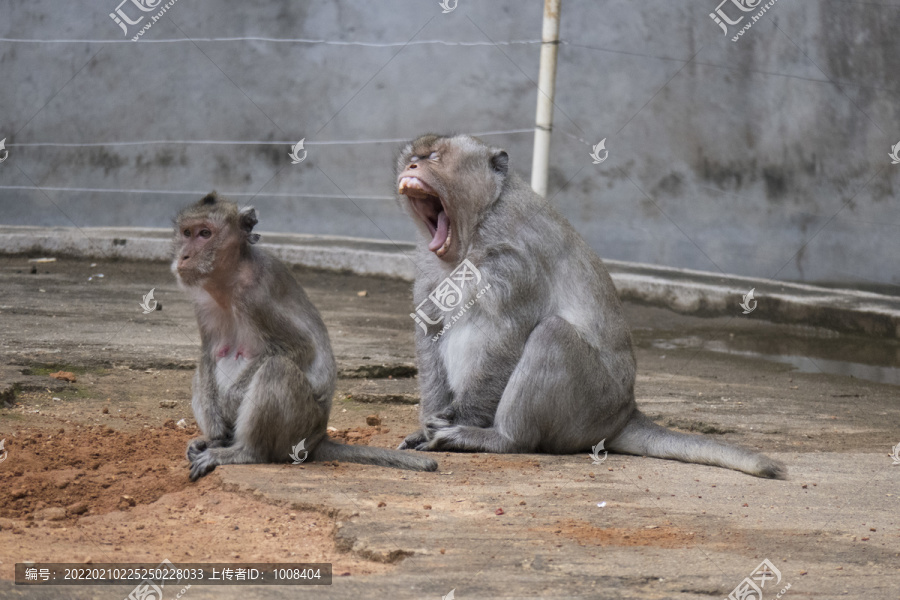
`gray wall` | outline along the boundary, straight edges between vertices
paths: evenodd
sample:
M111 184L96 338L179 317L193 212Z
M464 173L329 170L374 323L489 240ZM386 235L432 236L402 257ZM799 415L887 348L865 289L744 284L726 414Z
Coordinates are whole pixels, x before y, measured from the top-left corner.
M415 232L392 198L395 142L317 145L321 141L410 138L426 131L478 132L529 128L533 125L539 45L446 45L421 41L483 42L539 39L542 1L460 1L455 11L443 15L436 0L319 2L179 0L137 43L0 43L0 137L6 136L10 157L0 165L0 224L167 226L174 210L208 189L244 194L260 209L261 229L410 240ZM900 209L895 194L900 165L892 165L887 153L900 140L899 55L900 1L871 4L809 0L780 0L735 43L709 17L718 0L572 1L563 4L550 198L603 257L783 279L900 285ZM69 1L0 2L0 34L3 38L105 40L127 39L109 17L119 0ZM290 164L287 145L140 144L75 147L18 145L46 142L78 144L157 140L295 141L305 137L309 155L299 166ZM414 41L415 45L383 47L256 41L151 43L168 38L215 38L248 36L384 43ZM484 137L509 149L513 167L530 176L532 134L515 133ZM605 137L610 159L599 165L591 164L590 145ZM14 190L11 186L122 189L128 192ZM722 8L733 18L741 13L731 4ZM142 14L130 4L122 8L132 17Z

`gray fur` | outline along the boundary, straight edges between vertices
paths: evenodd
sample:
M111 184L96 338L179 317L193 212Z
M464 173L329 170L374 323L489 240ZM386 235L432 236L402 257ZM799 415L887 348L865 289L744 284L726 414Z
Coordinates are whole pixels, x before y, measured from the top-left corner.
M615 287L604 265L568 222L516 174L496 167L506 154L468 136L445 137L429 135L410 143L398 159L398 184L408 175L423 179L437 194L450 220L451 242L443 257L427 248L431 233L405 197L400 200L425 236L417 249L414 303L417 307L465 258L472 262L491 287L451 328L433 340L441 325L431 325L427 333L416 327L416 347L422 398L420 412L421 430L408 436L399 448L485 452L542 452L556 454L587 452L603 439L607 450L726 467L762 477L784 478L785 466L763 455L701 436L680 434L656 425L638 410L634 398L635 364L631 336ZM425 302L431 321L438 319L441 311ZM464 288L463 305L474 297L475 286Z
M233 204L209 196L186 211L176 220L173 270L183 288L193 296L201 337L201 358L193 380L192 410L204 437L192 440L187 451L192 481L223 464L270 463L291 462L291 449L303 439L311 460L337 460L432 472L438 467L436 461L394 450L344 445L325 437L337 372L327 331L319 314L287 266L253 244L258 236L251 231L256 222L256 213L251 208L238 212ZM210 217L212 237L193 246L184 240L184 228ZM216 270L216 265L228 258L229 270L223 274Z

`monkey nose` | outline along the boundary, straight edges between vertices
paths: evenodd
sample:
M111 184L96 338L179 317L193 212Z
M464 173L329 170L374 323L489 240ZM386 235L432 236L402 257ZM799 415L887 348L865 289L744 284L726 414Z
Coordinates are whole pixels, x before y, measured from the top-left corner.
M416 163L412 163L407 167L410 169L415 169L417 168L417 164Z

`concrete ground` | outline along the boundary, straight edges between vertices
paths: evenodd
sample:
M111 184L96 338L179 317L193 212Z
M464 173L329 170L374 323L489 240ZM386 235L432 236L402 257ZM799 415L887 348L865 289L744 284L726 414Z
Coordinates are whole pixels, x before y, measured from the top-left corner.
M414 473L349 464L223 466L197 484L187 483L183 444L192 434L189 404L190 370L199 346L192 310L164 263L65 260L33 264L23 257L0 257L0 392L8 407L0 410L0 434L10 455L0 466L0 546L0 598L124 598L132 586L23 587L12 584L12 562L52 559L57 562L224 562L242 560L292 562L307 555L337 565L331 587L191 587L184 598L443 598L543 598L725 598L766 558L780 571L781 581L766 583L762 598L803 598L900 598L900 468L892 466L891 447L900 443L900 405L897 401L900 347L895 339L869 339L801 325L776 325L743 315L702 319L647 306L627 305L638 358L637 398L641 407L659 422L765 451L789 464L787 481L769 481L718 468L612 454L596 465L589 456L436 454L438 473ZM391 447L417 425L410 285L404 281L294 269L327 323L342 374L331 420L337 436L356 442ZM130 483L169 482L120 506L104 505L104 493L94 494L82 515L68 507L64 519L44 518L58 496L46 496L38 513L28 489L2 496L37 475L17 466L18 457L27 457L33 471L54 470L49 457L36 451L51 435L72 436L98 432L125 445L137 445L164 460L155 479L136 467L141 455L120 459L111 490L127 495ZM151 287L163 310L144 314L138 304ZM275 537L280 519L310 524ZM58 369L75 373L79 381L69 384L47 376ZM143 519L153 525L125 535L121 528ZM233 514L217 513L205 503L211 498ZM240 535L230 528L229 516L241 519ZM188 430L176 430L170 421L186 418ZM93 472L103 474L102 447ZM174 409L158 403L174 399Z

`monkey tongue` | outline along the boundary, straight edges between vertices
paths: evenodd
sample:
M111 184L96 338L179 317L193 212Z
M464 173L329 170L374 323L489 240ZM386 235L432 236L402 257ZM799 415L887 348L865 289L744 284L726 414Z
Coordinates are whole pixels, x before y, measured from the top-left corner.
M449 246L450 236L450 223L449 218L446 212L441 210L437 217L437 222L432 241L429 243L428 248L439 256L445 254Z

